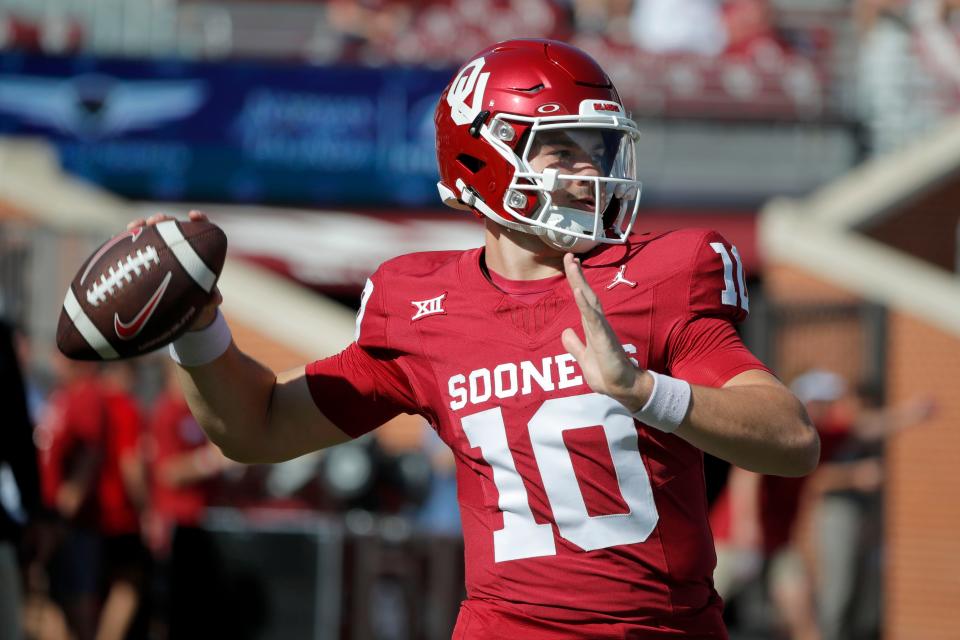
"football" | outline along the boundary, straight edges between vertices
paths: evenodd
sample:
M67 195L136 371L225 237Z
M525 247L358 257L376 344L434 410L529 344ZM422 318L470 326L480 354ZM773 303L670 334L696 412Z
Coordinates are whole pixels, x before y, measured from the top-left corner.
M225 260L227 247L226 236L220 228L206 220L190 221L167 220L153 225L137 227L115 236L100 246L80 268L66 293L57 329L57 344L63 355L76 360L112 360L136 357L167 345L184 333L198 312L211 297Z

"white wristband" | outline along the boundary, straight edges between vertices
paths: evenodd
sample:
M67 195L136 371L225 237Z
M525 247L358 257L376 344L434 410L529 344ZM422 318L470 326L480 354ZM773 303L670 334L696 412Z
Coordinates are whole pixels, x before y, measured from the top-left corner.
M189 331L169 345L169 352L172 359L178 364L185 367L194 367L206 364L216 359L224 353L232 342L232 334L222 314L218 308L215 320L207 327L198 331Z
M673 433L680 425L686 416L691 400L691 388L688 382L648 370L649 374L653 377L654 385L649 399L641 409L632 415L639 421L667 433Z

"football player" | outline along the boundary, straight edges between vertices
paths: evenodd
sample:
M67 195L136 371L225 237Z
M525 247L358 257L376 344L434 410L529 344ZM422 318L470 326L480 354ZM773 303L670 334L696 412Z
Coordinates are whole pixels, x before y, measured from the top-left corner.
M799 402L741 343L733 326L748 313L749 302L738 250L715 232L699 229L633 235L641 186L636 173L639 133L605 72L585 53L561 42L516 39L479 52L456 75L440 98L435 117L440 196L446 204L485 217L485 244L474 250L410 254L385 262L367 281L357 319L355 341L339 354L278 375L239 351L214 302L171 349L190 408L209 436L230 458L249 463L279 462L362 435L401 412L421 414L455 453L466 556L467 590L454 638L725 638L720 601L713 587L714 548L707 520L702 451L753 471L791 476L809 473L818 461L818 439Z

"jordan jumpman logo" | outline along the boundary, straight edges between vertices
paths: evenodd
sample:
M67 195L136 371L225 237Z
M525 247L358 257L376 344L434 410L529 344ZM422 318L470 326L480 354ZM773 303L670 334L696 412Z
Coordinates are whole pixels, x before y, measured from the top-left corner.
M619 284L625 284L631 288L635 288L638 284L625 278L625 270L627 265L622 265L619 271L614 278L610 284L606 287L608 290L612 289Z

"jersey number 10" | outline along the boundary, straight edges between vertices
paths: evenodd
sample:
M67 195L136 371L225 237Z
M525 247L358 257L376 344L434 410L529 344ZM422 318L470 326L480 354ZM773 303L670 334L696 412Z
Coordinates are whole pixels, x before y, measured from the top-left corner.
M721 292L721 303L736 307L738 304L737 285L739 285L740 298L739 305L744 311L749 312L749 299L745 283L743 265L736 246L732 246L729 254L726 247L722 242L713 242L709 245L720 257L723 264L724 288ZM734 268L730 254L731 252L736 263L736 276L737 280L735 285L733 272Z
M603 394L591 393L545 401L527 424L533 452L560 536L587 551L620 545L642 542L650 535L659 520L648 474L638 448L637 428L633 418L621 404ZM471 446L480 448L482 456L491 468L498 495L498 506L503 515L503 528L494 532L494 553L496 562L557 554L552 524L535 522L526 489L510 450L501 408L496 407L462 418L462 426ZM627 513L593 516L589 515L563 435L566 430L594 427L601 424L607 442L621 494L628 508Z

